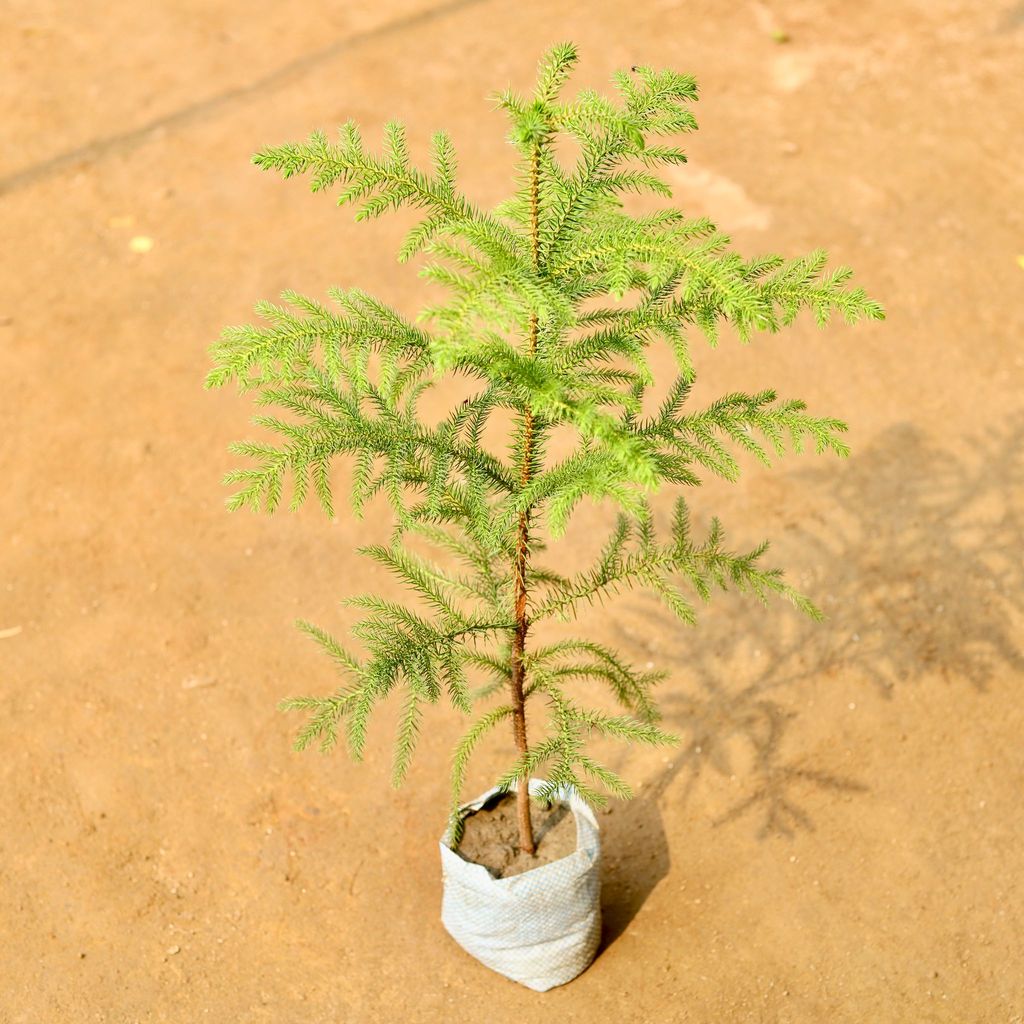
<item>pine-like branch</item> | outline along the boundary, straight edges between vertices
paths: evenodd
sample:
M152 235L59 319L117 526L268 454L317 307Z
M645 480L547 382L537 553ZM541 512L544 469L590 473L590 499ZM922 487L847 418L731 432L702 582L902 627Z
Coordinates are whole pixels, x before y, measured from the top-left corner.
M695 609L674 580L686 581L703 601L709 601L713 589L727 590L732 588L765 602L770 595L782 597L813 618L820 619L820 613L811 602L784 581L781 570L761 567L760 562L768 547L767 542L743 554L723 549L721 526L713 519L711 530L702 544L696 544L690 539L688 514L684 500L679 498L671 542L665 544L643 543L627 552L618 547L607 549L593 568L574 577L532 610L534 620L574 617L582 604L592 605L636 586L643 586L655 592L682 622L692 625L696 620Z

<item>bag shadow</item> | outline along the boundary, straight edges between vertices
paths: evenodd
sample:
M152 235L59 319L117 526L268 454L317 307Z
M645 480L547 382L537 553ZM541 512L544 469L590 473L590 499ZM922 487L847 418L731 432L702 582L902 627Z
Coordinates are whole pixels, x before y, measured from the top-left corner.
M598 955L613 944L623 933L661 880L667 875L670 865L670 854L660 811L655 797L639 796L623 804L610 805L600 816L602 836L602 904L603 930Z

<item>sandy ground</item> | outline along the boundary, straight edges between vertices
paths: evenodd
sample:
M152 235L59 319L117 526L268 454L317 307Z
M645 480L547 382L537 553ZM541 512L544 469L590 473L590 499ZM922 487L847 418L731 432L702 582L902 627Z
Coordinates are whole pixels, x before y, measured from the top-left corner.
M144 4L14 0L3 17L0 338L4 367L0 433L0 1022L18 1022L583 1022L1024 1022L1022 683L1024 679L1024 351L1022 178L1024 6L956 0L761 3L360 0L291 8L265 0ZM201 390L207 346L224 323L247 320L252 302L291 285L316 296L331 284L360 285L413 313L426 288L391 258L401 225L356 226L328 200L248 167L253 149L356 117L372 132L388 116L404 117L422 153L430 129L452 129L469 194L484 203L501 197L512 157L485 97L494 87L529 84L539 51L566 36L583 48L579 85L601 85L614 68L642 61L695 72L704 90L689 165L677 175L680 202L716 218L744 250L797 253L824 242L888 308L887 323L820 334L807 322L784 336L697 353L705 394L773 385L853 424L848 463L805 457L694 496L700 520L717 510L739 543L773 536L777 558L831 616L822 627L726 598L708 610L698 631L680 632L639 595L587 614L585 629L616 639L633 659L671 669L665 710L684 741L675 753L615 755L642 795L604 818L607 940L593 968L568 987L539 997L482 969L453 945L439 925L438 837L445 809L445 761L461 723L442 710L425 736L409 784L396 794L387 785L389 713L377 720L366 766L289 751L293 722L274 710L279 697L331 689L330 667L290 626L299 613L343 633L338 598L381 582L350 549L384 524L328 523L314 510L269 519L223 512L227 441L247 434L245 401ZM478 758L472 788L483 788L504 759L497 746ZM569 551L586 548L586 528L569 534Z

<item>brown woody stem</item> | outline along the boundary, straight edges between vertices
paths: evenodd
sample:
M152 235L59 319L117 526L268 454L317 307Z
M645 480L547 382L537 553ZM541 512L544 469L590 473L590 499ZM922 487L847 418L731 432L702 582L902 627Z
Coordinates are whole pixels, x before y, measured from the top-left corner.
M529 622L527 614L527 581L529 546L530 509L524 509L519 518L516 541L514 571L515 594L514 605L515 628L511 656L511 693L513 732L516 745L521 757L528 755L525 706L525 645ZM532 856L536 851L532 828L528 772L519 780L517 792L517 811L520 849ZM539 270L539 178L540 146L535 144L531 161L530 198L531 206L531 245L534 268ZM531 482L535 430L533 412L528 408L524 414L520 485L524 488ZM536 355L538 338L538 317L534 314L530 318L529 355Z

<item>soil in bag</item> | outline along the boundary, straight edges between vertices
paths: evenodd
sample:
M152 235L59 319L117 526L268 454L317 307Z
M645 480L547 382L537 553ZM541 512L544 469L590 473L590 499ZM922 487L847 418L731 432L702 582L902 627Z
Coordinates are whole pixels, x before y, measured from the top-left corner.
M561 804L531 804L531 813L537 855L532 856L521 851L519 845L516 799L514 795L499 795L479 810L466 817L462 840L456 852L465 860L482 865L496 878L511 877L560 859L574 852L577 845L576 821L569 807Z

